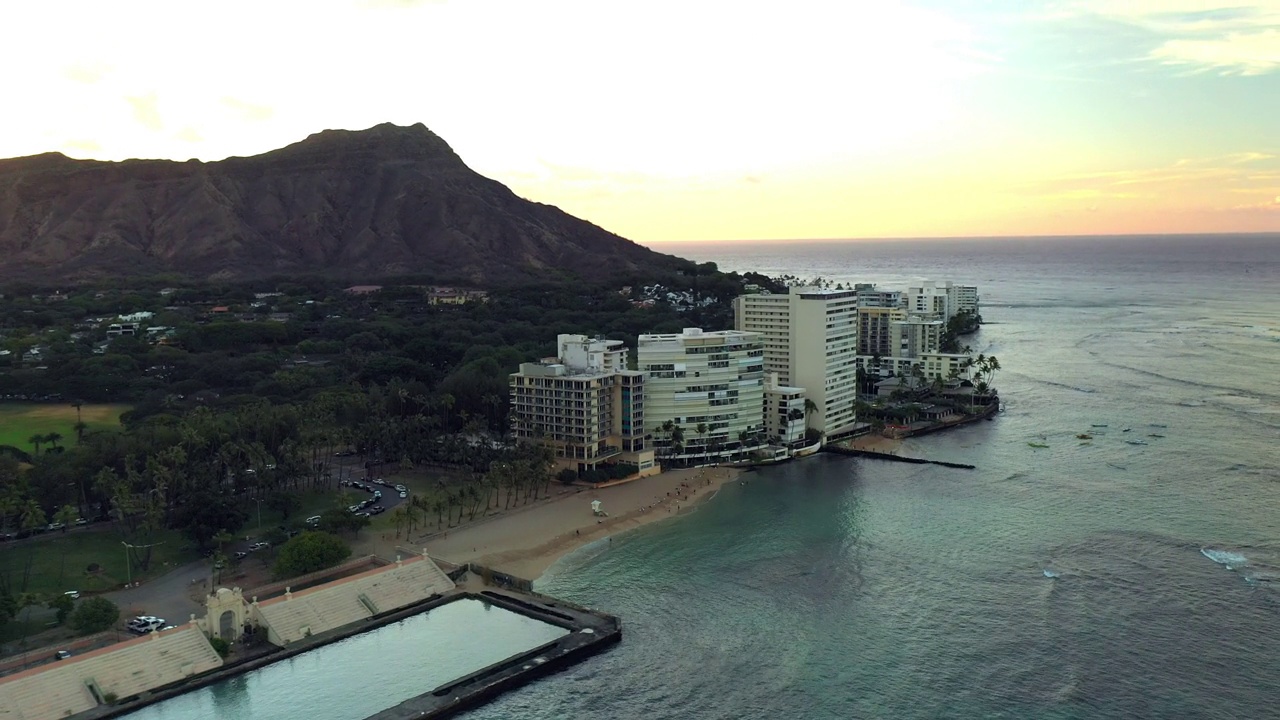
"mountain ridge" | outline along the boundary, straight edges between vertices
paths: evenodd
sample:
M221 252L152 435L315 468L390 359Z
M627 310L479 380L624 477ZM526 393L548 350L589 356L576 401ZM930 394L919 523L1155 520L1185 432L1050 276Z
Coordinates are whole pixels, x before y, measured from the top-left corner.
M113 162L74 159L57 152L0 160L0 280L60 279L76 282L169 272L197 279L248 280L274 276L316 274L355 279L413 274L490 283L554 273L600 276L689 266L688 261L658 253L551 206L521 198L504 185L472 171L444 140L420 123L405 127L384 123L365 130L325 130L266 153L207 162L135 159Z

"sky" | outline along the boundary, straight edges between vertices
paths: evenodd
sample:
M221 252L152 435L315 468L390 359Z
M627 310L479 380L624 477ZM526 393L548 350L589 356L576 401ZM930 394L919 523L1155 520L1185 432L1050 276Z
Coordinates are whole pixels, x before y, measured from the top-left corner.
M725 240L1279 231L1280 227L1280 0L320 0L285 2L273 0L44 0L3 5L0 71L6 102L0 118L0 158L59 151L72 157L113 160L139 157L212 160L267 152L327 128L363 129L384 122L424 124L445 139L473 169L508 185L522 197L552 204L638 242Z

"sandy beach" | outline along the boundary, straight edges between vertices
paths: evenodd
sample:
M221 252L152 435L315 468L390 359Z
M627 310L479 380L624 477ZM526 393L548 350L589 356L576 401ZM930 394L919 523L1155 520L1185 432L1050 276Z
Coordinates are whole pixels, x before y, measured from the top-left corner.
M410 547L425 547L430 555L455 563L476 561L519 577L535 580L559 557L590 542L652 522L668 518L713 496L720 485L738 476L742 471L735 468L715 467L668 471L662 474L600 489L585 488L543 503L501 514L445 533L432 534L404 543ZM599 500L608 517L595 517L591 507L592 500Z

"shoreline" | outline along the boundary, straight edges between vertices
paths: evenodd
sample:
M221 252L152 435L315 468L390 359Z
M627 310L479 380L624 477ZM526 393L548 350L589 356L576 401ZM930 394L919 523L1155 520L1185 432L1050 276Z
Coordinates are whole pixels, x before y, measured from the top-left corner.
M715 496L721 486L742 474L743 469L727 467L705 467L674 470L618 485L598 489L586 488L519 513L496 517L481 524L467 526L415 542L415 546L425 546L429 555L456 564L476 562L517 577L535 581L553 564L564 556L593 542L684 513ZM596 517L591 510L592 500L599 500L606 517Z

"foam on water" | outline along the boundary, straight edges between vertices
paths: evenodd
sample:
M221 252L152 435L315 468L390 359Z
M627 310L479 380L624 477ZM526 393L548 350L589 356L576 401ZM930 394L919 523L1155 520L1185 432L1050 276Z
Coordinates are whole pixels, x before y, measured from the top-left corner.
M1202 555L1214 562L1223 565L1229 570L1233 570L1237 567L1247 564L1248 561L1246 557L1240 554L1228 551L1205 548L1201 548L1200 551Z

